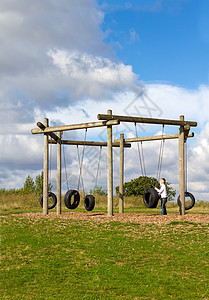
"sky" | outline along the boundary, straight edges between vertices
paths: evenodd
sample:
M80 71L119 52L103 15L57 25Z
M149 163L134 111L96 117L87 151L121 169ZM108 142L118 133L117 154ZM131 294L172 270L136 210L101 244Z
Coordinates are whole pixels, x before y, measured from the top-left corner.
M31 135L31 129L36 127L36 123L47 117L51 126L57 125L97 121L97 114L112 109L114 114L145 116L159 118L179 119L179 115L185 115L185 119L199 122L197 128L191 128L196 137L188 140L188 190L200 200L209 200L208 176L209 172L209 31L209 0L132 0L128 1L118 0L62 0L58 1L50 0L41 1L23 0L0 0L0 40L1 44L0 55L0 123L1 127L0 138L0 188L21 188L28 174L35 178L43 169L43 135ZM178 141L166 141L163 160L162 173L178 192ZM79 170L76 147L66 147L62 150L65 155L66 169L63 159L63 193L68 185L73 189L77 186ZM88 191L94 187L100 149L86 148L83 169L85 187ZM160 142L148 142L143 144L146 172L148 176L156 176ZM131 149L127 149L125 155L125 181L141 176L137 149L137 145L133 144ZM120 133L124 132L126 137L136 136L134 124L125 123L114 127L114 138L119 138ZM161 126L137 125L138 136L147 136L161 133ZM51 146L50 150L51 164L50 179L56 191L56 146ZM87 130L87 140L106 140L106 128ZM103 148L98 185L106 187L106 150ZM119 151L114 149L114 187L119 184ZM67 139L84 139L84 131L73 131L62 135ZM165 133L177 133L179 128L166 126Z

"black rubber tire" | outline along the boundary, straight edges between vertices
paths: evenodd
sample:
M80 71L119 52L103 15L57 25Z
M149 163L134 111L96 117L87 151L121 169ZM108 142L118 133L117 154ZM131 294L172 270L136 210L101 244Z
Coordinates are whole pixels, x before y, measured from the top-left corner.
M84 201L84 205L86 210L88 211L92 211L94 209L95 205L95 197L92 195L87 195L86 197L85 195Z
M185 210L189 210L194 207L195 203L195 197L189 192L185 192L185 197L189 197L191 200L191 204L187 206L185 206ZM180 199L180 194L177 199L177 202L179 207L181 206Z
M149 188L144 191L143 199L144 203L147 208L156 208L158 204L158 202L160 198L160 197L157 192L154 188Z
M49 192L48 195L48 197L52 197L53 201L51 205L47 207L49 208L47 209L52 209L56 206L57 202L57 198L55 194L51 192ZM40 198L40 204L43 208L43 194Z
M68 209L76 209L78 206L80 202L80 195L78 191L76 190L68 190L66 194L65 195L64 201L65 205ZM74 195L74 200L71 204L71 199Z

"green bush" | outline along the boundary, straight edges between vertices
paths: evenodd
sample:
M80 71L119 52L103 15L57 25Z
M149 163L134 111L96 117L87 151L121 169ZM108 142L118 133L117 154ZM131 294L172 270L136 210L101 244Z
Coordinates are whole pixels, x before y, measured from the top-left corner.
M93 190L90 190L90 194L95 195L101 195L102 196L103 195L107 195L107 190L106 189L102 189L102 186L100 186L100 187L96 185Z
M125 183L124 186L124 195L127 196L143 196L144 192L145 189L150 188L153 186L160 187L159 183L155 178L151 177L144 176L140 176L140 177ZM169 182L166 182L166 186L168 195L168 200L170 201L174 200L176 193L176 191L171 187ZM118 196L119 192L119 186L117 186L116 189L116 193Z

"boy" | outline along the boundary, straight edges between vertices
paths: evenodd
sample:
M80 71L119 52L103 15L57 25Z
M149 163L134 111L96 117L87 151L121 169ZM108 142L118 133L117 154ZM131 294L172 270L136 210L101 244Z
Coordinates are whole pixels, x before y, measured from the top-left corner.
M160 189L157 189L155 186L155 189L161 197L161 215L167 215L166 207L165 205L167 201L167 192L165 184L166 181L165 178L161 178L160 181Z

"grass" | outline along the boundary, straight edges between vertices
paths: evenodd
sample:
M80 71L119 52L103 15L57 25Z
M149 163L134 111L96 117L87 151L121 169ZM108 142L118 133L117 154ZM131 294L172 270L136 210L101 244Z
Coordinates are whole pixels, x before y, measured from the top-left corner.
M9 216L2 219L1 228L2 240L1 244L2 252L2 275L0 283L2 294L2 299L209 299L208 289L209 268L208 263L208 226L184 222L175 222L160 227L156 225L140 225L128 223L124 224L115 222L107 223L98 223L86 221L65 220L57 218L53 219L37 219L18 216Z
M1 227L1 278L0 283L2 299L167 299L209 299L209 289L208 285L209 271L209 252L208 237L209 225L199 224L188 222L172 222L167 225L148 224L144 225L114 222L106 223L97 223L93 221L86 221L55 218L53 219L26 217L13 213L42 211L37 195L0 195L2 216ZM136 206L142 200L130 197L126 202L126 212L159 213L161 208L150 210L140 205ZM208 213L209 208L207 203L199 203L189 212ZM96 211L102 212L106 211L106 198L98 197ZM168 213L177 212L178 208L172 204L168 204ZM85 211L82 207L77 211Z
M35 194L14 194L6 195L8 194L0 195L0 210L3 215L7 215L12 213L35 212L41 212L42 209L39 203L39 197ZM150 209L146 208L143 204L143 199L139 197L125 197L125 212L136 213L147 213L160 214L160 200L157 209ZM195 207L188 211L191 213L209 213L209 202L196 201ZM106 212L107 210L106 204L107 200L106 196L96 196L96 203L94 211L97 212ZM177 204L172 202L167 202L168 213L177 213L179 210ZM75 211L85 212L83 200L83 196L81 196L81 201L79 206ZM114 197L114 211L118 213L118 197ZM69 213L69 210L65 207L64 202L64 195L62 201L62 210ZM49 211L56 211L56 207L54 209Z

